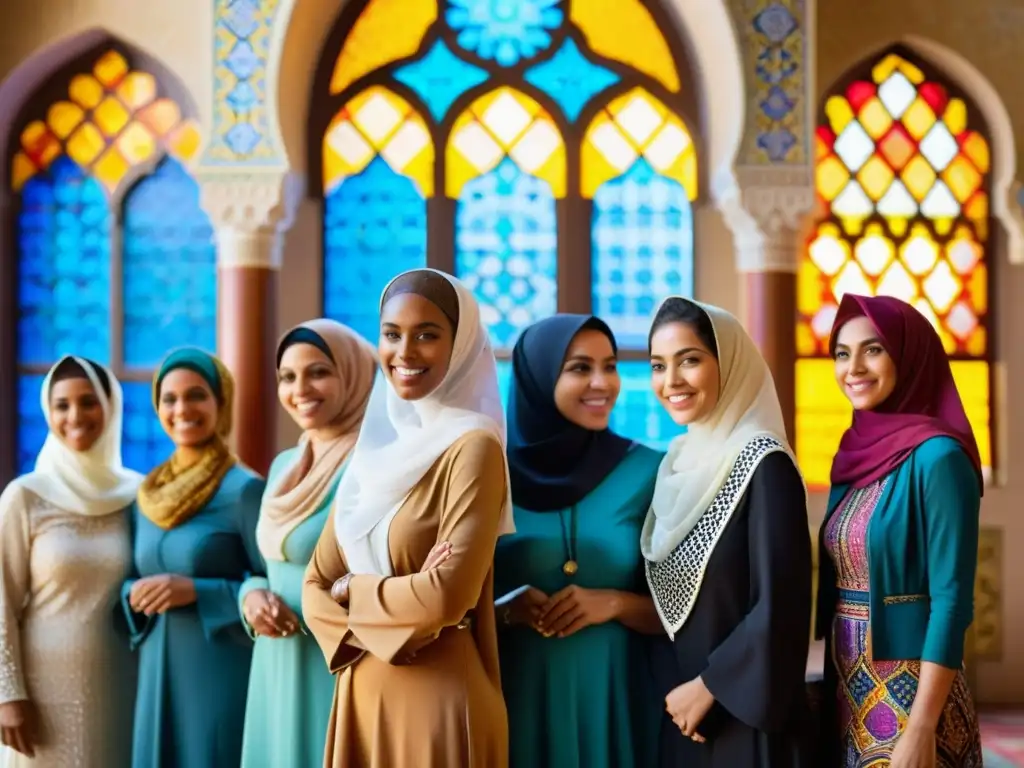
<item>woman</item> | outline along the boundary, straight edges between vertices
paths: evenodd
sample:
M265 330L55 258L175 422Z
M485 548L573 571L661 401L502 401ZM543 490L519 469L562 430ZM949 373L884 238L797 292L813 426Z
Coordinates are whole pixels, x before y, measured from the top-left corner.
M264 481L240 463L226 444L231 428L234 380L220 361L199 349L183 348L170 353L154 376L154 404L162 426L176 446L170 459L149 473L141 485L133 514L135 575L122 588L122 603L132 631L132 646L140 649L140 676L136 706L132 765L136 768L220 768L239 764L252 645L238 616L237 597L242 582L249 574L263 571L255 534Z
M628 768L654 765L659 703L650 679L647 635L661 634L661 625L644 581L643 562L636 544L654 489L654 481L662 454L617 435L607 428L620 388L615 340L609 327L596 317L557 314L530 327L519 337L513 352L513 377L509 402L509 459L516 534L500 539L495 558L496 594L517 596L498 601L500 660L510 727L511 766L523 768Z
M317 643L307 634L301 619L301 593L305 570L325 523L345 461L354 445L377 371L375 350L352 330L332 320L321 319L301 324L284 335L277 349L278 392L280 403L304 433L297 447L282 452L272 464L257 528L257 541L267 565L267 577L253 576L243 584L240 593L243 619L256 637L246 710L242 763L243 768L265 768L269 766L320 766L323 761L323 742L329 719L334 681L324 666Z
M504 446L504 426L494 358L472 294L452 276L422 268L400 275L385 289L381 302L381 331L378 353L384 376L375 384L359 439L338 490L334 507L308 568L302 603L304 615L333 672L338 674L324 765L340 768L502 768L507 765L507 720L499 682L491 569L497 536L512 529ZM446 549L439 566L425 571L436 543Z
M653 390L676 423L687 426L687 433L673 441L659 471L654 497L641 537L648 582L672 646L669 656L654 665L661 674L667 713L661 736L661 765L691 768L781 768L805 764L800 734L806 712L805 681L811 610L811 559L804 486L785 436L782 414L769 368L738 321L722 309L679 298L663 301L654 319L649 339Z
M836 690L837 718L833 720L833 765L887 764L895 768L926 766L969 768L982 765L979 725L963 671L964 638L972 618L982 476L978 449L956 388L941 340L926 318L909 305L892 297L871 298L846 294L840 305L830 340L837 382L854 407L853 423L843 436L831 470L832 489L821 536L820 583L817 616L817 636L828 637L833 664L826 664L826 682Z
M126 765L130 759L132 706L135 682L134 662L113 622L120 588L130 564L130 537L126 511L134 498L141 476L123 467L121 457L122 389L110 370L85 358L66 356L51 369L42 386L42 408L50 430L32 472L11 482L0 496L0 734L9 749L7 767L98 768Z

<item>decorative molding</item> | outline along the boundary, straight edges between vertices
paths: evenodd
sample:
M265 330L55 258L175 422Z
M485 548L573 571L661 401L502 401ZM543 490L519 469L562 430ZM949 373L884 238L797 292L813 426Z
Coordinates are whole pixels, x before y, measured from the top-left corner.
M1003 657L1003 591L1002 586L1003 564L1003 532L1001 528L983 526L979 532L978 560L974 593L974 620L970 630L973 658L977 661L1001 661Z

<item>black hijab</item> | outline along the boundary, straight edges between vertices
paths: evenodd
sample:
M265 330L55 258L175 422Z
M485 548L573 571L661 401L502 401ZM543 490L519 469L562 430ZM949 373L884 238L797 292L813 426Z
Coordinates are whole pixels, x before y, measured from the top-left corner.
M576 504L598 486L626 455L633 442L609 430L591 431L575 424L562 416L555 403L554 392L569 345L576 334L583 329L595 329L607 336L613 348L617 349L613 334L605 322L593 316L559 314L533 324L521 334L513 350L513 373L509 396L508 425L508 453L513 503L530 511L554 511Z

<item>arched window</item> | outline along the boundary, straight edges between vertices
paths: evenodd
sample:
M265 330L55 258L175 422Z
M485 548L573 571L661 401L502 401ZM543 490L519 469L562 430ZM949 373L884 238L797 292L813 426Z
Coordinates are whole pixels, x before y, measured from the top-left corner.
M502 381L508 383L508 354L522 328L557 311L599 314L612 325L622 349L623 390L613 426L633 438L661 446L679 431L650 396L645 334L656 301L665 295L693 293L693 205L698 196L698 150L692 130L697 103L685 57L660 8L635 0L372 0L349 3L326 47L314 88L310 143L313 193L324 197L324 313L377 338L377 298L386 281L400 270L427 265L457 274L478 296L499 357Z
M831 461L842 433L850 422L850 406L836 385L826 345L839 300L845 292L891 295L910 302L933 322L943 341L986 467L991 467L992 445L990 423L991 322L989 285L990 251L989 174L991 163L987 127L969 97L904 47L896 47L851 71L825 99L816 138L816 183L821 213L800 268L797 385L797 451L808 484L827 486Z
M110 44L61 69L27 105L15 125L8 157L13 206L4 248L2 279L16 284L13 321L16 328L16 404L17 414L14 450L16 473L30 470L47 431L39 406L40 385L47 370L64 354L82 355L110 365L123 384L125 397L124 454L126 465L145 472L167 456L170 446L154 416L151 403L151 378L154 366L170 347L194 343L212 350L215 344L215 251L210 223L199 205L199 188L185 167L200 145L197 123L182 111L184 101L125 48Z

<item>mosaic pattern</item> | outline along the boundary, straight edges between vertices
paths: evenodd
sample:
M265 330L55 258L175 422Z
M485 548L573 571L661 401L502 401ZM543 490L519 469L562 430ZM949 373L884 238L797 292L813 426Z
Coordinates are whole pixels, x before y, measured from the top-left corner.
M551 59L528 70L524 76L525 80L553 97L570 121L575 121L583 108L594 96L620 80L618 75L604 67L592 63L583 56L574 40L567 38L560 49Z
M427 221L425 201L413 181L395 170L379 155L362 171L334 188L325 198L324 239L324 314L351 327L375 344L379 336L378 306L381 293L389 280L402 271L426 266Z
M422 58L397 70L394 74L394 78L409 87L421 98L437 121L443 120L453 102L470 89L486 81L488 77L487 72L458 58L452 53L443 40L438 39L428 53Z
M268 115L267 70L274 20L280 5L280 0L214 0L214 82L212 108L212 134L202 159L203 165L276 165L282 162L283 154L273 136Z
M692 210L685 190L678 182L658 175L645 159L639 158L626 174L603 185L594 197L592 236L593 311L609 323L620 346L627 348L644 348L657 302L669 295L693 296L693 231Z
M46 119L31 122L22 130L19 149L12 160L11 185L16 192L60 157L68 158L93 177L109 192L114 191L132 168L152 160L154 156L166 153L184 162L191 160L199 149L200 137L197 123L182 116L179 106L171 99L160 97L157 81L152 74L131 69L124 56L113 50L99 56L91 72L77 75L69 83L67 99L55 102L48 110Z
M41 390L44 379L43 375L24 375L18 375L17 388L17 411L16 472L20 475L32 471L35 466L36 458L44 443L48 432L48 427L41 406Z
M495 169L467 183L458 202L456 217L456 273L481 303L481 316L497 348L511 348L519 334L525 327L557 311L557 226L555 200L549 185L542 180L526 174L507 157Z
M457 42L463 48L486 60L492 60L504 67L512 66L524 58L530 58L545 50L551 43L551 31L561 26L563 13L559 6L562 0L449 0L449 8L446 14L447 24L458 33Z
M155 414L152 399L152 384L148 381L131 381L122 383L124 400L123 437L122 455L124 464L128 467L142 473L147 473L170 456L174 446L162 428Z
M989 145L962 99L951 95L943 82L928 78L916 64L894 52L878 58L868 79L852 81L825 102L826 121L816 131L816 186L821 207L829 212L817 225L798 273L797 353L808 362L828 357L828 335L843 294L891 295L913 304L936 328L948 354L955 357L954 370L986 467L990 462L988 343L988 276L986 251L989 235L989 201L986 179L991 167ZM847 405L827 414L826 395L817 392L822 374L815 365L798 366L797 399L798 453L808 483L827 484L827 466L842 431L849 425ZM802 424L814 432L801 432Z
M200 206L198 185L179 163L168 157L153 173L138 184L126 198L123 212L122 255L123 337L124 341L123 360L127 367L144 368L157 366L168 349L189 344L213 350L216 345L216 250L210 221Z

